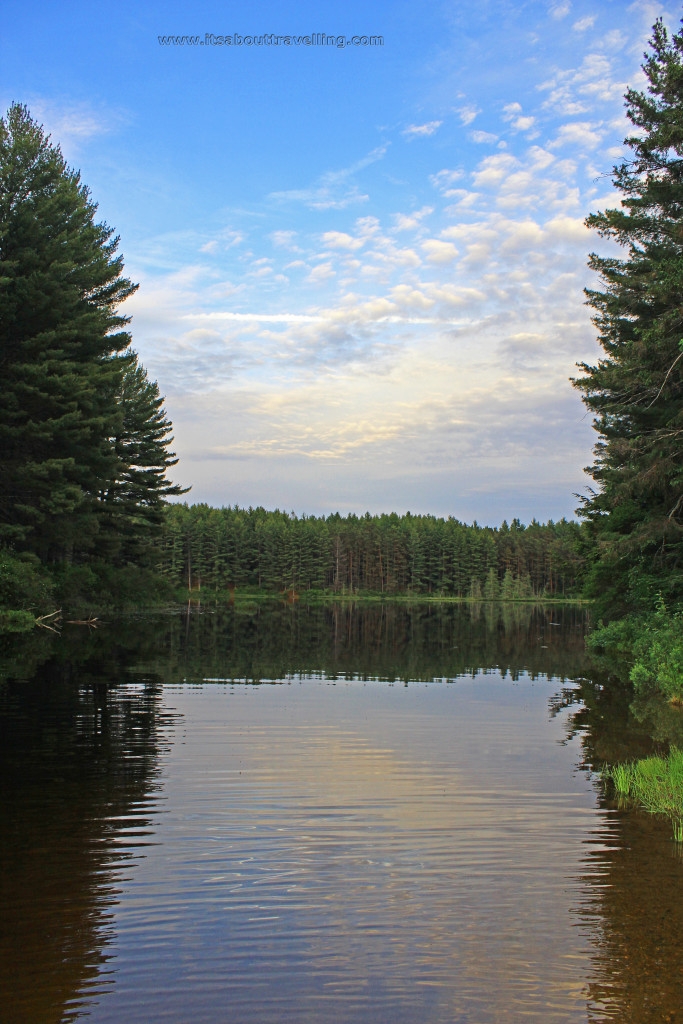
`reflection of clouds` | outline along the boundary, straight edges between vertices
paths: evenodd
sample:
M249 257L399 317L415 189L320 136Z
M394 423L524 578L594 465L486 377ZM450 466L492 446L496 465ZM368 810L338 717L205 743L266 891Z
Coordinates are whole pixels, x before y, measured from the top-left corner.
M402 687L305 681L302 685L179 689L172 696L189 723L177 773L171 762L166 790L173 802L162 854L173 901L154 887L155 850L138 871L139 930L163 977L177 962L158 923L180 912L194 923L186 930L183 971L219 961L225 985L240 984L233 1001L237 1013L259 977L259 1019L320 1019L321 1015L344 1021L374 1015L387 1020L515 1022L521 1019L578 1020L585 1014L585 980L593 948L586 934L573 926L572 908L591 902L591 883L573 882L585 862L585 842L599 843L604 825L592 792L572 778L573 752L556 744L561 727L548 724L544 700L529 701L528 679L518 689L479 675L473 683ZM211 837L191 873L181 858L186 829ZM277 988L277 1006L262 995ZM249 948L248 966L235 952ZM154 915L143 913L154 899Z

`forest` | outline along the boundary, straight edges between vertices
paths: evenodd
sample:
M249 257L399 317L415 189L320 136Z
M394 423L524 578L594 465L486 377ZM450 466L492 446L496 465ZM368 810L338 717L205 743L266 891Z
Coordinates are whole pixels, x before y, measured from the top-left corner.
M273 592L329 591L335 595L382 594L430 595L485 600L522 600L579 597L583 558L580 553L581 529L578 523L565 520L525 526L517 519L496 529L432 516L405 515L302 517L278 511L173 504L166 510L156 565L165 578L190 590L222 591L257 587Z

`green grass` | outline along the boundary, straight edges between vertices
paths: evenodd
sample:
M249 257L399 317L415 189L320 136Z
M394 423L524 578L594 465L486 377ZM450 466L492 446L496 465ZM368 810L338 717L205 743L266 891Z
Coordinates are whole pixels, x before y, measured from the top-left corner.
M648 812L667 816L672 824L675 842L683 842L683 750L672 748L665 758L653 756L635 762L616 765L605 769L602 776L610 780L617 792L643 807Z

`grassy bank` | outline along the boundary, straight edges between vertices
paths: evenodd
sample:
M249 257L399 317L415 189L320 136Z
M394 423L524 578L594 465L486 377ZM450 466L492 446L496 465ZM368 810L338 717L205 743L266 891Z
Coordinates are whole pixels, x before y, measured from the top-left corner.
M603 777L612 784L617 793L650 812L668 817L672 823L674 839L683 844L683 751L672 748L667 757L649 757L635 762L615 765L604 770Z

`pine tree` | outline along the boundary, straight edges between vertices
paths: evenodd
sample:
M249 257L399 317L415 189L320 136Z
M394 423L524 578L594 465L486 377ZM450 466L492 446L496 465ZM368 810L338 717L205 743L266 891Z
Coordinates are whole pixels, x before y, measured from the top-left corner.
M110 399L118 371L109 356L127 347L130 337L123 329L127 321L115 308L137 288L122 276L123 259L115 254L118 242L110 228L94 221L96 207L76 172L68 169L62 156L23 106L14 104L0 124L0 372L3 398L0 416L0 541L16 543L47 558L58 557L78 543L87 543L97 531L94 511L99 493L115 471L116 457L108 441L116 412Z
M45 562L62 562L123 553L128 542L160 524L162 498L181 491L166 482L165 472L176 460L167 450L171 426L165 417L156 384L150 383L132 353L122 355L132 341L117 307L138 288L123 276L123 260L111 227L95 221L97 207L77 172L68 168L60 151L22 105L14 104L0 121L0 376L3 397L0 406L0 544L37 555Z
M623 258L590 255L590 266L602 277L603 289L586 291L605 356L594 366L579 364L585 374L573 382L583 393L583 401L595 414L594 425L600 436L595 448L595 462L589 470L597 484L578 511L587 521L596 543L596 559L590 586L602 613L613 615L653 606L658 591L679 602L683 594L683 31L670 38L661 21L657 21L643 67L649 83L647 92L626 91L627 116L638 131L624 141L633 155L613 169L614 184L624 194L620 207L592 215L585 222L602 237L614 240L626 249Z
M128 559L138 557L149 541L150 532L158 532L161 526L166 496L186 493L188 489L168 482L165 473L179 461L167 448L171 442L172 425L166 417L157 383L149 380L135 353L131 350L113 358L119 370L113 397L117 414L115 429L110 441L117 461L114 475L100 496L100 504L115 547L114 557Z

